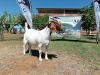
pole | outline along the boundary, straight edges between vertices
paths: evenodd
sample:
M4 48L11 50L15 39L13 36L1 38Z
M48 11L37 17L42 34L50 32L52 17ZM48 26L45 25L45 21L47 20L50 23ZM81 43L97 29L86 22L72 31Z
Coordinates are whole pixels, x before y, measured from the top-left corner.
M99 42L98 33L97 31L96 40L97 44Z
M3 27L1 25L0 28L0 38L2 42L4 39L3 31Z
M99 26L96 28L98 28L97 31L96 42L99 43L99 35L100 27L100 23L99 21Z

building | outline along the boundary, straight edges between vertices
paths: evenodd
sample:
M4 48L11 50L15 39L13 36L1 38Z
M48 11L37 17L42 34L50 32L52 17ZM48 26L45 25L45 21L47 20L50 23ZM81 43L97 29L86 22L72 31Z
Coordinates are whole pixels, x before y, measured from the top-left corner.
M51 19L56 17L56 21L57 20L63 25L64 29L63 33L58 33L56 32L52 34L52 37L75 37L73 38L77 37L75 38L80 38L81 24L81 17L82 15L81 8L37 8L38 14L40 15L44 15L45 14L49 15L49 20L53 20Z
M50 16L81 16L82 15L81 8L37 8L37 10L38 14L42 15L47 14Z

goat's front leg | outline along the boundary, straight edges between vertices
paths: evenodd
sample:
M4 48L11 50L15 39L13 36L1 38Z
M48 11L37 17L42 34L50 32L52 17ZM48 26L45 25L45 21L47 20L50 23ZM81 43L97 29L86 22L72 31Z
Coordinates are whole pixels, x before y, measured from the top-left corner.
M23 44L23 54L26 54L26 50L27 40L26 40L24 35Z
M41 45L38 46L39 50L39 61L42 61L41 55L42 55Z
M26 44L23 44L23 54L26 54Z
M45 48L45 59L48 60L48 54L47 56L48 50L48 44Z

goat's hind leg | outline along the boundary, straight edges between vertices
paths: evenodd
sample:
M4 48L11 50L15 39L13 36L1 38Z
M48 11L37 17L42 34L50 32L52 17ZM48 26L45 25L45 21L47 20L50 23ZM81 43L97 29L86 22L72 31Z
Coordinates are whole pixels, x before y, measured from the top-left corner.
M47 56L48 50L48 44L45 48L45 59L48 60L48 54Z

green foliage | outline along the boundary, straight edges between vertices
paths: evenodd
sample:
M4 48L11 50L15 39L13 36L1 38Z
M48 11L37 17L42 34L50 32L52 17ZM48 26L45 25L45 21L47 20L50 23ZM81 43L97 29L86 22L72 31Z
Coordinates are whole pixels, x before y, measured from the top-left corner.
M2 17L4 23L7 23L8 21L8 13L9 12L5 11L3 16Z
M22 13L20 13L18 14L17 23L19 23L20 24L24 27L26 20Z
M24 27L26 20L22 13L19 13L19 14L16 13L16 14L8 14L8 12L6 11L4 13L3 16L0 17L0 25L2 25L4 23L5 24L5 27L7 29L7 32L9 29L12 28L15 23L18 23L21 24ZM43 29L45 27L47 22L48 22L49 19L49 16L47 14L41 16L41 15L32 15L32 20L33 20L33 28L35 28L35 29ZM9 27L8 27L9 24ZM6 25L7 25L7 26Z
M2 25L2 18L0 16L0 25Z
M90 32L90 30L95 30L96 29L95 26L96 28L95 24L96 26L95 19L95 14L93 4L92 2L90 7L86 6L81 9L83 10L81 10L83 14L82 17L82 28L87 31Z
M46 25L47 21L48 23L49 18L50 17L46 14L42 16L40 15L35 15L33 19L33 21L34 25L33 23L34 28L39 29L43 29Z

